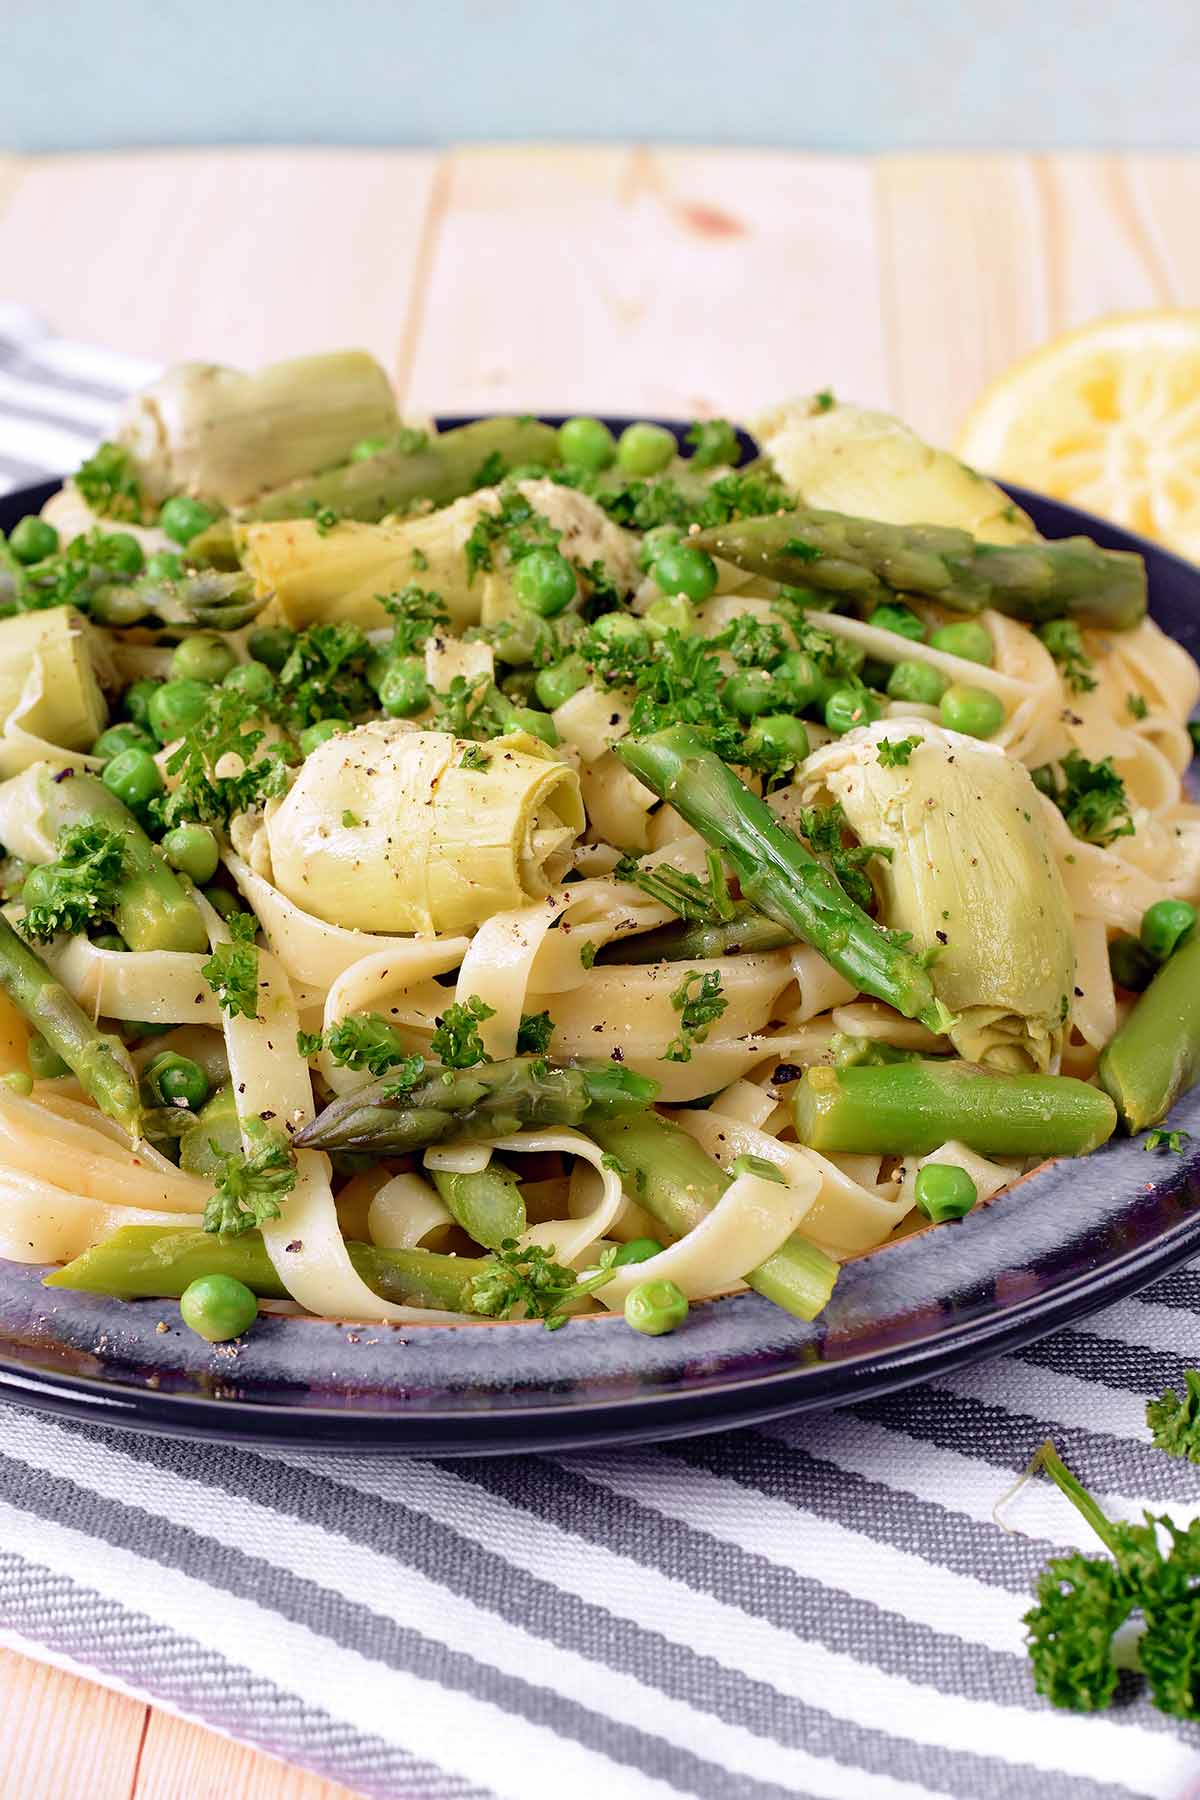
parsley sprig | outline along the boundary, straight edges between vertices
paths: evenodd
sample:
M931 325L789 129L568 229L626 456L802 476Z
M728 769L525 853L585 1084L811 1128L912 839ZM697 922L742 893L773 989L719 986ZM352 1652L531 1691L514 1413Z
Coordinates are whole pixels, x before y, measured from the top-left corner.
M266 733L251 722L259 712L259 703L234 690L218 686L213 689L206 707L173 751L165 767L176 783L171 791L153 804L158 821L166 830L182 822L192 821L224 827L236 813L252 809L285 790L287 777L280 747L272 745L258 755Z
M893 851L883 846L844 843L849 826L842 805L836 802L829 806L805 808L799 815L799 830L816 856L825 860L847 895L865 911L874 905L874 890L864 870L866 864L875 856L891 861Z
M1033 782L1061 811L1074 836L1104 847L1122 836L1135 834L1126 789L1109 756L1092 763L1072 748L1059 764L1045 764L1031 771Z
M250 1019L258 1018L259 956L256 943L257 921L251 913L233 913L228 920L230 939L216 946L208 960L201 966L201 974L216 996L221 1009L230 1016L242 1015Z
M464 1069L492 1060L485 1050L477 1025L495 1015L495 1009L489 1006L477 995L471 995L464 1003L452 1002L436 1020L436 1028L431 1039L431 1051L447 1068Z
M261 1142L250 1153L240 1152L224 1156L214 1191L205 1208L203 1223L205 1231L234 1237L280 1216L280 1200L295 1187L297 1180L296 1164L287 1143L280 1135L263 1131Z
M691 970L670 996L671 1004L679 1015L680 1034L670 1042L660 1060L684 1063L691 1060L693 1046L704 1042L711 1026L726 1012L728 1002L722 991L721 977L718 971L703 972Z
M58 838L56 860L41 866L26 879L26 912L21 924L27 936L39 941L49 941L60 933L79 934L88 927L110 920L116 910L127 861L124 834L99 820L67 826Z
M139 522L143 515L142 493L136 465L127 449L106 439L80 467L74 478L76 488L95 514L117 520Z
M1085 649L1080 628L1073 619L1061 618L1048 621L1037 629L1037 634L1059 667L1065 686L1073 693L1084 693L1095 690L1097 683L1092 672L1093 664Z
M488 1266L471 1279L470 1309L485 1317L507 1319L520 1307L526 1317L540 1318L548 1330L556 1330L567 1322L567 1305L596 1291L613 1278L617 1247L612 1245L601 1254L596 1272L580 1279L573 1270L553 1262L554 1249L533 1245L522 1247L516 1239L507 1239L486 1260Z

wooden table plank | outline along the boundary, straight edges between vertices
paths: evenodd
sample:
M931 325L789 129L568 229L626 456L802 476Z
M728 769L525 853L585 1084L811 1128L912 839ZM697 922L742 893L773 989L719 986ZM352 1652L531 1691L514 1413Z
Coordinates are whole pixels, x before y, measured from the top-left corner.
M14 1800L35 1796L56 1800L80 1792L81 1771L87 1770L86 1789L90 1800L130 1800L149 1711L145 1705L67 1673L0 1648L0 1743L4 1744L0 1792Z
M249 364L308 351L359 343L392 365L412 294L439 159L428 152L252 149L29 158L0 222L0 261L4 298L25 302L60 332L155 358L219 360Z
M351 1791L166 1713L152 1710L129 1800L355 1800Z
M835 383L877 402L886 398L883 336L877 297L874 197L869 166L859 159L786 157L770 153L589 148L557 151L522 148L454 152L431 251L430 281L413 350L407 397L413 407L643 410L668 414L748 412L789 392Z

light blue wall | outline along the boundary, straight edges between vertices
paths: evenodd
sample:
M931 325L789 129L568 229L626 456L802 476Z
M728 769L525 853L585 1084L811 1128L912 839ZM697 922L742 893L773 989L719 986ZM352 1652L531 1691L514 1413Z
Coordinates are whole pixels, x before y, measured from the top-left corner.
M394 0L36 0L0 0L0 142L24 150L239 141L434 144L456 139L639 138L843 149L1001 145L1181 148L1200 146L1200 0L761 0Z

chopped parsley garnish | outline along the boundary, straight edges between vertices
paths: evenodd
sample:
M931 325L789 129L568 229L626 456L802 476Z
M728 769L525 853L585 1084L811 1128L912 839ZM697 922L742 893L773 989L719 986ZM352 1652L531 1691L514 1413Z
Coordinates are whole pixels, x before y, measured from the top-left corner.
M242 1015L250 1019L258 1018L259 955L256 944L257 920L250 913L234 913L227 921L231 935L230 940L217 945L201 969L201 974L216 996L222 1010L230 1016Z
M129 452L121 446L111 441L105 441L82 465L74 477L76 487L92 511L98 515L122 521L137 522L142 519L142 496L136 466Z
M343 810L341 817L341 823L344 829L352 829L361 827L362 821L352 810L347 808Z
M459 767L468 771L484 772L490 765L492 758L483 748L481 744L473 743L463 753L459 762Z
M877 744L878 762L885 767L906 766L909 762L913 751L922 741L915 735L901 739L881 738Z
M322 1032L308 1033L298 1029L296 1036L297 1054L306 1061L319 1054L324 1044L324 1036Z
M716 638L708 641L727 650L739 667L769 669L781 660L788 648L781 626L772 621L763 621L750 613L740 615Z
M1185 1389L1182 1396L1169 1387L1159 1399L1148 1402L1146 1408L1146 1422L1152 1434L1154 1445L1168 1454L1195 1463L1200 1463L1200 1371L1189 1369L1184 1372Z
M311 518L318 536L326 537L340 521L340 515L337 509L314 500L309 502L305 510L307 515Z
M587 940L579 948L579 960L581 965L585 970L589 970L594 966L597 953L597 946L591 940Z
M813 396L815 409L819 413L831 410L835 404L835 397L832 391L828 389L819 391Z
M839 802L827 807L804 808L799 817L799 832L807 840L814 855L825 860L848 897L865 910L874 904L874 891L868 878L863 872L864 867L875 855L891 861L892 851L886 847L870 845L845 846L843 839L848 827L844 811Z
M1074 835L1085 841L1103 846L1135 831L1125 787L1110 757L1093 763L1072 749L1058 765L1045 764L1031 771L1034 783L1061 811Z
M1156 1128L1147 1132L1143 1145L1144 1152L1156 1153L1183 1154L1184 1146L1190 1139L1190 1133L1183 1129Z
M631 855L622 856L612 871L616 879L637 887L650 898L669 907L685 920L703 923L715 923L733 918L736 908L730 895L719 853L710 849L707 854L708 881L677 869L667 861L644 869L637 858Z
M205 1231L230 1236L240 1235L280 1216L279 1201L295 1188L297 1177L296 1165L286 1142L279 1134L263 1133L264 1140L252 1152L226 1155L215 1183L215 1190L205 1207L203 1223Z
M157 820L167 829L186 821L225 826L234 815L251 809L284 791L288 779L279 746L272 746L256 756L265 734L259 727L248 727L248 721L258 716L259 702L224 686L213 688L206 709L190 727L167 761L167 773L176 779L172 791L152 803ZM219 766L231 772L217 773Z
M722 465L734 468L741 461L741 446L736 429L725 419L694 421L685 434L685 442L692 447L691 468L700 470Z
M1149 708L1148 703L1144 696L1135 692L1129 692L1126 696L1125 704L1127 712L1136 720L1141 721L1148 717Z
M21 924L27 936L45 942L62 933L80 934L88 926L110 921L115 913L126 864L125 834L98 820L67 826L58 838L56 860L38 868L26 878L26 912Z
M397 656L410 654L422 648L433 631L450 624L450 617L440 594L409 583L395 594L375 596L393 620L393 635L386 654ZM427 559L422 557L422 566L427 566ZM414 552L413 561L415 566L418 552Z
M670 523L686 531L693 523L701 529L726 524L736 519L772 514L794 503L791 494L769 470L734 472L715 478L702 493L682 488L671 476L614 483L611 470L597 479L578 469L550 470L550 480L588 493L616 524L642 532Z
M546 1055L555 1028L554 1022L547 1010L536 1014L522 1014L516 1040L516 1054Z
M671 1004L679 1015L680 1034L670 1042L661 1060L686 1063L691 1060L693 1046L705 1042L710 1027L725 1013L728 1002L723 994L720 975L716 970L705 973L693 970L688 972L679 986L670 996Z
M1098 684L1092 673L1093 664L1085 650L1080 629L1074 619L1060 618L1049 621L1038 628L1037 635L1050 653L1059 668L1066 686L1072 693L1082 693L1094 690Z
M518 560L536 548L555 548L562 534L513 486L501 489L499 509L481 513L466 541L465 550L469 583L477 572L491 570L496 549L505 548L511 560Z
M436 1027L431 1040L431 1051L448 1068L464 1069L492 1059L485 1050L477 1024L494 1016L495 1011L476 995L472 995L463 1003L453 1002L436 1020Z
M404 1058L395 1065L380 1092L380 1099L390 1102L407 1097L424 1075L426 1067L425 1058L415 1053Z
M553 1261L554 1247L521 1246L516 1239L507 1239L486 1260L488 1266L474 1276L471 1283L470 1310L485 1317L507 1319L520 1307L526 1317L541 1319L548 1330L556 1329L567 1322L567 1305L596 1291L613 1277L617 1246L611 1246L602 1253L595 1273L583 1278Z
M471 490L498 485L503 479L506 469L505 459L499 450L493 450L484 460L476 471L470 483Z
M329 1028L324 1040L335 1064L378 1077L410 1058L409 1048L399 1030L378 1013L350 1014Z
M821 559L824 554L819 547L799 538L794 537L789 539L783 544L781 554L803 563L811 563Z
M351 718L376 709L376 699L364 676L371 645L360 627L346 622L330 621L312 625L299 634L278 676L281 710L286 722L296 731L325 718Z

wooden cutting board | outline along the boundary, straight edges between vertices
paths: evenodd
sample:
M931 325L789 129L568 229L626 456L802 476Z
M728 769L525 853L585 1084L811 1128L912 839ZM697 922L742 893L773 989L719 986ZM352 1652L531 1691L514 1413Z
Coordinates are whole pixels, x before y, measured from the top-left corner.
M829 387L845 398L889 406L934 440L949 443L983 382L1050 335L1108 311L1200 303L1200 156L1016 155L859 158L620 145L423 151L229 150L0 159L0 302L24 302L59 333L162 360L198 358L248 364L313 349L362 344L389 366L409 412L509 409L743 415L787 394ZM341 1790L127 1698L0 1650L0 1740L6 1745L3 1800L68 1797L83 1766L91 1800L336 1800Z

